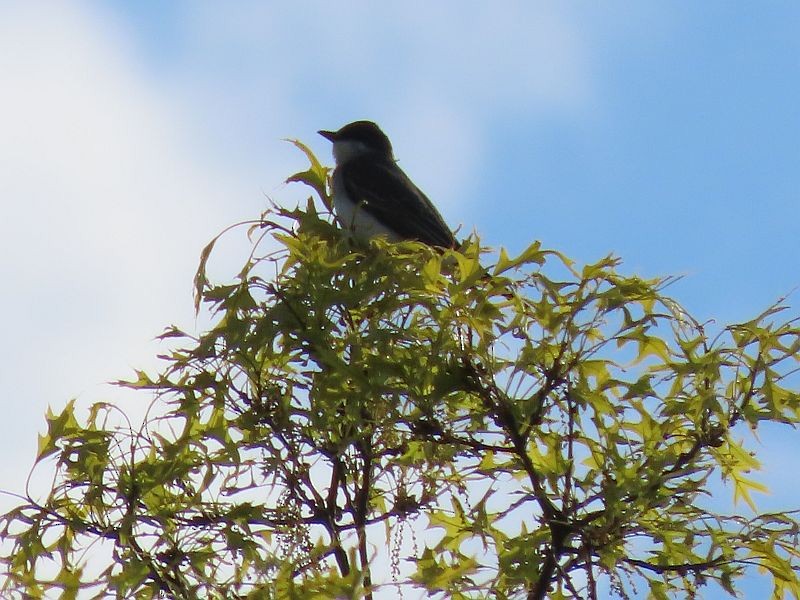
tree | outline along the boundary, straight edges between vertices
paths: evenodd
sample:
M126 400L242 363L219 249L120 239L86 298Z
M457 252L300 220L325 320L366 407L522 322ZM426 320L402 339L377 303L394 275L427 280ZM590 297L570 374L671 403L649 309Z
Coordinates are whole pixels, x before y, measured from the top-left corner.
M705 584L716 585L733 595L747 567L757 565L772 578L775 597L800 596L798 522L790 514L759 514L750 493L762 487L750 477L759 465L747 444L760 424L798 424L800 396L786 381L800 359L798 320L781 321L781 304L750 321L721 328L713 336L664 292L671 279L646 280L620 274L614 257L579 268L560 253L533 244L516 258L501 250L489 268L476 237L457 250L438 251L418 243L353 245L310 200L305 209L272 209L250 228L254 251L238 275L228 283L211 283L204 269L217 238L204 250L196 280L197 302L215 316L212 328L197 338L171 327L161 337L173 343L163 372L120 384L156 394L146 419L139 425L127 423L117 407L98 403L80 420L72 403L47 417L48 431L40 440L38 466L55 465L55 484L43 502L30 497L0 519L0 533L5 539L3 597L41 597L60 589L63 597L210 598L370 598L420 595L445 598L597 598L599 585L625 599L646 588L651 598L694 597ZM312 165L291 179L309 185L327 209L326 171L300 143ZM722 480L733 493L745 515L716 513L706 496Z

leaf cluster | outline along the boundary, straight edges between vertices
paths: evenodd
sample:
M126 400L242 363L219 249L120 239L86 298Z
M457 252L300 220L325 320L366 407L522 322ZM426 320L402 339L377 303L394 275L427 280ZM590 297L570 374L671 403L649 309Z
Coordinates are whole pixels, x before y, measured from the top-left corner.
M0 519L0 535L6 540L4 597L43 597L56 588L64 597L285 598L373 597L410 587L447 598L596 598L603 586L626 599L643 585L651 598L691 597L711 581L734 596L736 582L752 564L770 574L775 597L800 596L798 524L792 514L759 514L752 494L764 489L750 474L760 466L745 441L765 422L793 425L800 419L800 394L787 383L800 358L800 328L776 306L749 322L723 327L713 336L664 292L671 280L622 276L613 257L579 268L563 255L534 244L516 257L501 251L489 265L477 239L469 239L457 250L436 250L415 242L355 244L309 202L305 209L272 209L250 228L254 249L239 274L227 283L210 282L204 269L217 239L205 249L195 281L198 305L213 315L213 327L198 337L171 327L162 337L173 344L164 369L121 384L156 395L142 424L129 424L116 407L99 403L80 421L72 403L47 417L48 431L40 440L39 465L55 464L54 485L43 502L30 498ZM712 489L729 489L753 511L749 517L720 513L709 497ZM311 161L310 169L291 178L309 185L328 208L325 170L302 145ZM388 547L390 577L380 577L375 548ZM407 552L401 534L414 528L414 548Z

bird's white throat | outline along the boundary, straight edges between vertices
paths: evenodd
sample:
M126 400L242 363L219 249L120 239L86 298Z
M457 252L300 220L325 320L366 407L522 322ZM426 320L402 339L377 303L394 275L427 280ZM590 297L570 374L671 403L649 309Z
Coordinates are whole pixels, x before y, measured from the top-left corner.
M337 165L342 165L352 158L361 156L371 151L370 149L365 143L354 140L336 140L333 144L332 152Z

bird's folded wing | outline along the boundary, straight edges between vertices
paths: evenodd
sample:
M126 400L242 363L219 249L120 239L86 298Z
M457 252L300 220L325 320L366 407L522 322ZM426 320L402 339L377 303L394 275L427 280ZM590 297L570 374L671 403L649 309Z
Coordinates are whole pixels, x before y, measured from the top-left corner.
M342 179L348 195L353 201L359 204L359 209L364 210L404 238L418 240L431 245L451 248L456 246L455 238L430 200L413 183L400 168L392 163L385 163L355 158L343 166L344 171Z

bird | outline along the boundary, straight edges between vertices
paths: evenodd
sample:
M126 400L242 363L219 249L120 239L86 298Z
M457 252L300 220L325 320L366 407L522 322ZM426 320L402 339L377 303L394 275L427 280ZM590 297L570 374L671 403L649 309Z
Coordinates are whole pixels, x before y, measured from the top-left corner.
M336 166L332 176L332 197L334 213L344 229L360 240L368 240L382 235L392 242L415 240L434 247L445 248L457 248L457 241L441 215L429 199L397 165L389 138L373 121L360 120L347 124L336 131L320 130L319 134L332 142Z

